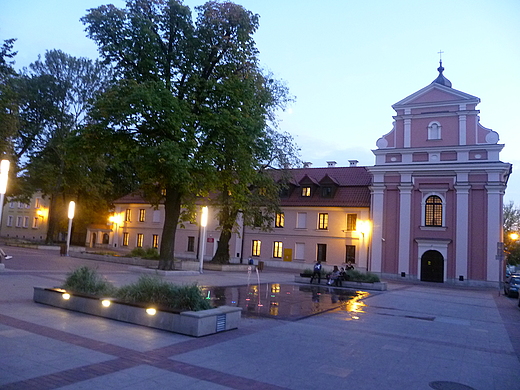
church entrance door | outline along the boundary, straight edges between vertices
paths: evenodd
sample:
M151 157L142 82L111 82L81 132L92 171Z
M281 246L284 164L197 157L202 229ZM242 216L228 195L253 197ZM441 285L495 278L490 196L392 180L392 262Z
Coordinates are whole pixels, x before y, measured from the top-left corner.
M422 255L421 260L421 281L438 282L444 282L443 278L444 272L444 259L441 253L435 250L428 250Z

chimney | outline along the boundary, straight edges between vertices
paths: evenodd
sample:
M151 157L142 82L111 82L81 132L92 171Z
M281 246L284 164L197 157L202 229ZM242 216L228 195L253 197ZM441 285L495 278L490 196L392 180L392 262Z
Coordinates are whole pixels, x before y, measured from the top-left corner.
M335 167L337 163L336 161L327 161L327 166L330 167Z
M312 164L311 162L303 162L303 167L306 168L310 168Z
M359 161L357 160L348 160L350 165L350 167L356 167Z

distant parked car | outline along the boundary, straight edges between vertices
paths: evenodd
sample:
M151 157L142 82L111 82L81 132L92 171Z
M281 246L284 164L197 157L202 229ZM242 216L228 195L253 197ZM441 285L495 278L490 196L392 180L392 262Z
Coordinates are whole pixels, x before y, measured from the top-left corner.
M520 274L511 274L511 275L507 277L504 283L504 294L510 297L517 296L519 296L520 284Z

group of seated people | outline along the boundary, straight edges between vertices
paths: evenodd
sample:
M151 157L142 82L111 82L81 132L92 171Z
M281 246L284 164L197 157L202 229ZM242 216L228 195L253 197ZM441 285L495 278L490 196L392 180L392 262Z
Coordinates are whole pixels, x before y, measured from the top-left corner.
M342 281L347 281L349 280L349 276L346 271L345 268L341 267L340 269L335 265L331 273L326 275L327 277L327 285L333 285L341 287L342 285ZM354 268L351 264L347 264L347 270L353 269Z

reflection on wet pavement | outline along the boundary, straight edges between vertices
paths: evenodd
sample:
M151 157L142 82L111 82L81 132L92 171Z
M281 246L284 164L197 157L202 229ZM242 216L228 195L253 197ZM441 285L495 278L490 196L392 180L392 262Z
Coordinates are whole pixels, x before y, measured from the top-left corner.
M357 320L365 305L362 300L367 297L370 293L348 289L320 286L314 286L271 283L240 286L214 287L203 287L204 295L211 300L213 306L220 306L225 305L243 307L242 317L267 317L293 321L336 309L343 310L349 314L347 319Z

